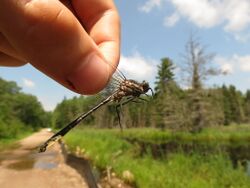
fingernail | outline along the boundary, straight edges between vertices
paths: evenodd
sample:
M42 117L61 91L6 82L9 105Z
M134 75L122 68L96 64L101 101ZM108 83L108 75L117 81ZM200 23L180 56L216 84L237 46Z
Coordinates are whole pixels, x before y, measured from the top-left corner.
M72 88L77 92L83 94L94 94L98 92L104 88L107 83L109 76L109 74L107 64L104 60L94 53L93 53L84 58L82 62L81 60L79 67L78 65L75 70L68 77L68 81L73 85Z

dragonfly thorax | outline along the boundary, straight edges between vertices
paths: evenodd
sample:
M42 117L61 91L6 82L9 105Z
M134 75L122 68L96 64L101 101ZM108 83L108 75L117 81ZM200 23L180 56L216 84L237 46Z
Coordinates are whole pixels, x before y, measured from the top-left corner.
M119 87L117 91L113 97L113 100L119 102L123 97L127 97L129 96L134 97L138 97L142 94L145 94L150 88L148 83L144 81L141 83L138 82L134 80L129 79L131 80L125 80L122 82L121 82Z

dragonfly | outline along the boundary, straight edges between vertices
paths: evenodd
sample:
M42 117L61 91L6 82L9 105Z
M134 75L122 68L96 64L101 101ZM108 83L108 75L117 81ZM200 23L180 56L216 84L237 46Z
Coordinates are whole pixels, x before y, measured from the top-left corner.
M44 143L39 147L39 152L45 152L47 149L49 147L59 140L64 136L72 129L76 126L83 120L98 109L104 105L108 103L113 102L116 104L116 110L120 127L122 131L120 114L120 110L119 109L130 102L139 102L136 100L145 100L143 101L147 100L143 98L140 96L144 95L148 96L147 93L150 89L153 97L154 94L152 89L149 85L149 83L145 81L139 82L132 79L127 79L122 72L118 69L117 68L115 73L112 77L106 89L107 91L109 90L110 95L109 95L100 102L95 106L88 111L80 115L74 120L67 125L56 133L51 137Z

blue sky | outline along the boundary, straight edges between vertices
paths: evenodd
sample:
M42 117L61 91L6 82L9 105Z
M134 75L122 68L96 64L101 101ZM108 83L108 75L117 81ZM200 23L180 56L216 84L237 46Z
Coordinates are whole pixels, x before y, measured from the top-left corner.
M227 71L229 75L215 77L209 80L208 85L232 84L244 92L250 88L250 0L139 0L135 1L131 0L114 0L121 16L122 32L121 57L119 69L129 78L133 78L139 80L147 80L153 84L157 69L157 65L162 57L168 57L172 59L175 64L181 64L181 59L180 54L184 52L184 47L189 37L191 32L195 32L202 44L207 45L207 51L215 53L216 55L213 61L214 65L223 70ZM76 94L61 86L29 65L17 68L12 68L0 67L0 77L9 80L14 80L22 87L24 92L30 93L36 95L43 105L46 110L53 110L58 102L59 102L65 97L69 98L76 95Z

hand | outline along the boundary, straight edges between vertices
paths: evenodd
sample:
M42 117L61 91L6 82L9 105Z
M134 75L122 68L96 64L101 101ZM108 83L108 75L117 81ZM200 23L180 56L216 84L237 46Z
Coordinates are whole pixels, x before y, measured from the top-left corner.
M76 92L83 94L92 94L97 92L104 87L118 64L120 51L120 26L118 13L112 0L17 0L0 0L0 65L9 66L18 66L26 64L28 62L41 71L64 86Z

